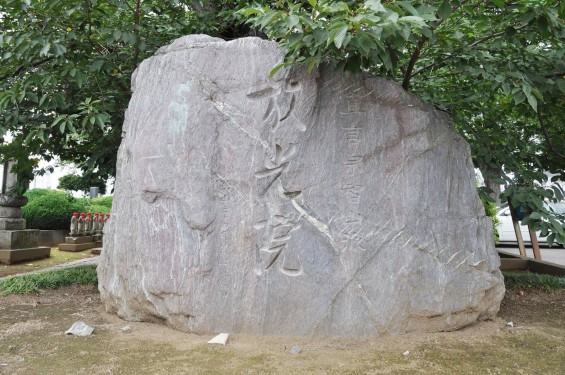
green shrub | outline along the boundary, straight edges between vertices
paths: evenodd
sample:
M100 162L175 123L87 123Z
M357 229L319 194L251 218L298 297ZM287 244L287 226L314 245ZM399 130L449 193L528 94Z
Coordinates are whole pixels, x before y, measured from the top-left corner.
M32 199L29 200L28 204L23 207L23 216L26 221L27 229L55 230L60 229L69 229L70 225L70 220L73 212L85 212L85 205L78 201L66 193L56 192L58 193L38 194L31 194Z
M91 200L91 205L95 205L104 206L111 209L113 201L113 196L111 195L108 196L100 196Z
M91 205L85 207L86 212L91 212L93 216L94 214L95 213L103 213L105 214L110 213L111 208L101 205Z
M105 213L110 213L113 199L113 196L102 196L93 199L85 198L79 198L76 200L85 206L84 212L90 212L93 214L99 212Z
M97 285L97 279L96 266L81 266L77 267L40 273L18 276L7 278L0 280L0 292L5 295L12 294L22 294L37 293L41 289L53 289L74 284L83 284Z
M565 289L565 277L561 277L543 274L527 273L508 273L504 272L504 279L505 285L508 290L526 290L531 289L542 290L548 292L554 292L558 290Z
M66 198L66 199L70 201L74 200L74 199L71 195L66 192L61 190L41 189L33 189L26 191L24 194L28 199L30 201L46 196L62 196Z
M486 215L492 219L493 225L493 229L495 244L499 244L499 237L498 226L501 224L497 216L497 208L495 202L489 200L481 194L480 197L484 207Z

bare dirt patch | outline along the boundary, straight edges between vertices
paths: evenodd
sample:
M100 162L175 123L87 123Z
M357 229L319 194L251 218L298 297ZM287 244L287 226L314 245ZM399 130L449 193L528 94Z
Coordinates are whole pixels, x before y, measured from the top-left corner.
M197 336L176 331L161 325L136 322L126 322L103 311L96 288L89 286L73 286L36 295L0 297L0 373L13 374L296 374L474 374L565 374L565 295L563 291L552 294L531 292L521 295L510 291L505 299L498 319L472 326L457 332L398 336L366 341L338 340L314 340L285 337L256 337L233 335L227 346L212 346L205 344L212 336ZM63 333L78 319L96 328L94 333L87 337L68 336ZM297 355L289 354L292 346L301 346L302 352ZM128 324L132 327L131 333L125 333L120 329ZM514 328L506 326L507 321L513 321Z

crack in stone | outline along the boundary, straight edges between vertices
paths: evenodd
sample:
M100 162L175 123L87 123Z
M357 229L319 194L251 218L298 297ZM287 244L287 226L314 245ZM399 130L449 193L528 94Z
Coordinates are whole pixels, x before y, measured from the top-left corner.
M208 95L209 100L217 111L226 116L229 120L228 122L234 126L238 130L250 138L254 140L260 144L265 150L270 151L271 148L268 143L264 140L256 136L254 136L243 128L234 117L237 115L244 116L244 115L234 108L228 104L214 99L212 92L205 87L204 82L200 79L197 80L198 84L202 91Z

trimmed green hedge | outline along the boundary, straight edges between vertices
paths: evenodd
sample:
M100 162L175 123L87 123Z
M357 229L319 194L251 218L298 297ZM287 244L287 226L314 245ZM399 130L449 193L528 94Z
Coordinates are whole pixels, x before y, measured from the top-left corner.
M102 213L106 214L110 213L111 208L109 207L104 206L100 205L90 205L85 208L87 212L91 212L93 216L96 213Z
M91 200L91 205L96 206L104 206L108 208L109 210L112 206L113 200L113 196L111 195L107 195L109 196L100 196Z
M44 189L33 189L25 193L29 200L23 208L23 216L26 221L26 225L28 229L54 230L61 229L69 229L70 225L70 220L73 212L84 212L86 207L83 203L74 198L69 194L61 191Z
M70 220L73 212L81 212L102 213L106 214L110 212L113 200L113 196L102 196L91 200L86 198L75 198L65 191L44 189L33 189L28 191L24 194L29 200L27 205L23 207L23 215L27 222L27 229L55 230L60 229L69 229L70 225Z

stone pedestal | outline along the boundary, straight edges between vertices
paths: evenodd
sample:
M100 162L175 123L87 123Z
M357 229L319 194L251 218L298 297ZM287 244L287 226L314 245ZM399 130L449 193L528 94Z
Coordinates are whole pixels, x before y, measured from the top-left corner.
M92 248L91 250L91 254L96 255L100 255L102 251L102 247L95 247L97 248Z
M101 254L103 248L103 244L102 239L103 241L103 236L101 235L95 235L94 238L98 246L92 249L91 250L91 254L97 255Z
M40 230L26 230L26 221L21 216L21 209L13 207L1 207L0 209L0 215L4 214L8 217L0 217L0 263L10 264L20 262L45 258L50 256L50 248L46 247L38 246Z
M65 243L59 244L58 248L61 251L65 251L74 252L86 250L91 249L99 245L98 236L93 236L69 237L65 237Z

